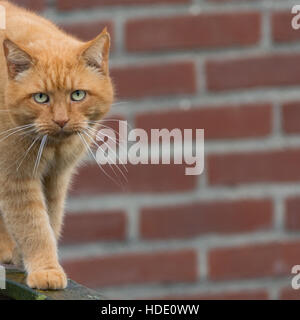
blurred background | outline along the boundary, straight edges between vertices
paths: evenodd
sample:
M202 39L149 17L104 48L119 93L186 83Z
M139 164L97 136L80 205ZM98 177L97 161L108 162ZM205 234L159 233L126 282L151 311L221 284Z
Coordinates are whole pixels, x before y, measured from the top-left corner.
M291 28L291 8L298 2L285 0L29 0L20 0L15 2L37 11L84 40L90 40L107 25L112 37L111 68L117 94L117 103L112 107L111 118L128 120L131 126L148 130L152 128L205 128L205 170L201 176L184 176L184 165L148 165L128 166L128 182L124 191L113 183L92 163L82 168L74 182L67 206L68 212L60 252L61 258L70 278L97 290L109 298L280 299L300 298L300 292L291 288L291 267L300 263L300 29L296 31ZM116 121L110 124L116 128Z

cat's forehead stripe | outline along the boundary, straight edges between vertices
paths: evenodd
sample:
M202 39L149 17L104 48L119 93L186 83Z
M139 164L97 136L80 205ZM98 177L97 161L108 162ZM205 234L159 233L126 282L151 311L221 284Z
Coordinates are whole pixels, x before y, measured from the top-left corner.
M62 90L71 90L76 89L76 76L73 71L69 70L71 69L60 67L55 68L57 69L51 68L49 68L49 69L44 76L42 82L42 84L46 91L51 92L49 91Z

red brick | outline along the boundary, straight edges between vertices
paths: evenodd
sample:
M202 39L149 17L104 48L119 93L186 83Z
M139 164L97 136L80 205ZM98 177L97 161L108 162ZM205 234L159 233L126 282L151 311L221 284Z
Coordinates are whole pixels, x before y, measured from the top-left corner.
M87 41L91 40L100 34L102 30L106 27L107 27L110 34L111 35L112 43L113 45L114 35L114 27L112 22L110 21L100 21L102 22L96 21L98 22L85 22L79 23L65 24L61 25L61 28L67 32L77 37L82 40Z
M206 63L207 84L207 88L212 91L217 91L237 89L248 88L277 86L300 85L300 74L295 66L300 65L300 54L278 54L276 55L269 55L235 59L221 60L211 60Z
M148 133L152 128L161 129L165 128L169 130L177 128L182 130L187 129L205 129L205 139L240 138L266 136L272 131L272 108L270 104L264 103L259 104L238 106L223 106L211 108L212 107L204 107L194 108L186 111L173 109L169 111L162 111L145 113L141 113L136 116L136 127L145 129Z
M256 290L250 290L232 291L228 291L212 293L208 292L207 293L191 294L172 295L161 297L151 298L157 300L266 300L270 297L267 291L263 289L258 289Z
M272 15L272 37L274 42L282 43L285 42L291 42L300 41L300 35L299 30L294 30L291 25L292 20L295 15L293 14L289 11L280 11L278 12L274 12Z
M233 185L243 183L274 182L294 182L300 180L300 168L299 164L300 160L300 149L288 149L286 150L263 152L254 152L226 154L218 154L207 156L209 183L213 185Z
M285 224L287 229L292 231L296 231L300 230L300 198L298 197L287 198L285 205L285 215L286 213L285 220Z
M46 1L44 0L12 0L11 2L15 3L16 4L26 8L29 9L36 11L41 11L45 9L46 7Z
M127 174L121 165L119 165L128 179L128 184L115 167L115 171L118 175L118 180L114 175L110 168L107 166L103 167L112 178L120 182L119 184L115 183L102 173L101 169L96 165L91 165L80 168L79 176L75 178L72 190L73 195L94 195L113 192L152 192L157 193L180 192L194 190L197 184L197 176L191 176L185 175L185 165L164 164L166 165L126 165L128 172ZM120 183L122 183L124 187L120 187Z
M126 26L126 46L129 51L150 51L170 49L214 48L216 47L243 46L256 44L260 38L261 19L259 12L237 12L239 13L213 14L203 14L196 16L191 15L183 16L156 18L149 18L130 20Z
M191 2L191 0L87 0L83 1L77 0L58 0L57 5L59 10L69 10L91 8L99 6L101 7L104 6L119 6L124 5L122 6L135 5L141 5L164 4L173 4L171 5L180 4L186 4Z
M264 244L248 245L229 248L219 248L211 250L208 257L209 265L209 277L213 280L223 280L249 278L266 277L272 277L290 275L292 266L299 263L299 258L300 242L277 242Z
M282 111L282 115L283 129L285 132L291 134L296 133L300 133L300 124L299 120L300 116L300 102L291 102L283 105Z
M112 240L124 240L126 237L126 231L127 221L126 214L121 211L117 211L113 212L112 211L108 212L102 212L94 213L90 212L82 213L71 214L67 215L64 227L62 240L63 244L69 244L87 242L99 241L103 240L107 241Z
M290 287L285 287L287 288L283 288L280 292L279 297L280 300L300 300L300 290L295 290Z
M107 256L82 260L67 261L63 264L69 277L89 287L97 287L118 285L144 283L159 283L182 282L194 282L197 278L197 257L195 251L186 249L187 250L153 252L149 253L134 253L122 254L111 256Z
M116 84L116 93L118 98L141 98L153 96L171 95L180 94L192 94L196 92L196 74L194 62L177 62L175 63L168 63L156 65L152 65L132 66L112 69L112 76Z
M196 204L155 208L145 208L141 210L140 224L141 236L145 239L170 238L181 238L190 237L210 233L233 233L250 232L260 230L269 229L272 227L273 213L272 202L268 200L240 200L236 201L229 201L200 203Z

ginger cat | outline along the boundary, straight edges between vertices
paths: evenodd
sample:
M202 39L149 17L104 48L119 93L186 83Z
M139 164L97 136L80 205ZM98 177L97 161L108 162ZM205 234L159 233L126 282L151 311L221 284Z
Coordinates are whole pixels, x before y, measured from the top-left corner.
M27 272L27 285L33 288L44 289L61 289L67 286L67 278L58 261L57 248L57 241L60 235L63 220L64 202L71 177L79 161L85 153L87 145L92 143L91 139L96 131L98 123L108 111L113 101L113 88L108 69L110 38L106 29L92 41L85 43L65 33L53 24L33 13L1 0L0 5L6 8L6 30L0 30L0 184L0 263L13 263L23 265Z

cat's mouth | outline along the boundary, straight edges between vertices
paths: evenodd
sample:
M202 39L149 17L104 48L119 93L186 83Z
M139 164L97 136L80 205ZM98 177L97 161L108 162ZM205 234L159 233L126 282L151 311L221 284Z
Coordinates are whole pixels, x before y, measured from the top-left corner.
M46 135L50 138L51 137L54 139L59 140L73 136L78 134L78 132L81 133L85 130L79 126L69 126L71 127L66 126L66 127L58 129L58 128L37 127L37 128L36 132L40 135Z
M52 134L48 134L49 138L51 137L56 140L61 140L77 134L77 132L73 131L66 131L62 129L62 130L59 131Z
M62 130L57 133L53 135L56 137L61 138L68 137L75 134L75 132L70 132Z

